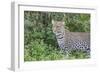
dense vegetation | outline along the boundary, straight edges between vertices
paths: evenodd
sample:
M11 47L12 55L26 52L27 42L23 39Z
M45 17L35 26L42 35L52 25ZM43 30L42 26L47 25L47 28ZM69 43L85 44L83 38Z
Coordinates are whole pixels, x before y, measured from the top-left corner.
M89 32L90 30L90 15L88 14L71 13L66 13L50 12L45 12L29 11L24 11L24 60L27 61L32 61L49 60L57 60L69 58L68 59L88 58L86 54L81 51L82 52L75 52L74 50L74 54L72 51L68 58L66 55L67 54L62 54L60 50L55 36L52 30L52 25L51 21L54 20L63 21L67 24L65 24L65 28L71 31L76 32Z

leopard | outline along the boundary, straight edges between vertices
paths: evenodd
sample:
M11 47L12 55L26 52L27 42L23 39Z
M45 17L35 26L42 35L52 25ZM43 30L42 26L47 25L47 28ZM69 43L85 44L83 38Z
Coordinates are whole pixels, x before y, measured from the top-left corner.
M63 53L71 54L70 53L70 51L74 50L78 51L76 50L82 50L89 54L90 54L90 33L88 32L72 32L65 28L65 22L63 21L56 21L52 20L52 28L53 32L55 35L59 46L61 51L63 51Z

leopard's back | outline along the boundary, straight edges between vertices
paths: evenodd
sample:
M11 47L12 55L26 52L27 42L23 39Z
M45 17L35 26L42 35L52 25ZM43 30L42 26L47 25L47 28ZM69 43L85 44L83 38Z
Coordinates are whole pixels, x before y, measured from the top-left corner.
M90 33L88 32L66 32L64 39L65 37L65 43L66 49L72 50L70 49L77 49L75 50L80 49L88 51L90 50Z

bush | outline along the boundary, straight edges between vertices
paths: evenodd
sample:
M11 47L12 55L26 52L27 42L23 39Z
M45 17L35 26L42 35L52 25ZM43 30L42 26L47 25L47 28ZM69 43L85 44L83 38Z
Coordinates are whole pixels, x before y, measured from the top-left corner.
M87 51L79 50L72 50L70 54L69 55L69 59L83 59L90 58L90 55L85 52Z
M56 49L51 46L46 46L48 45L44 43L42 39L41 42L36 42L38 41L31 42L31 45L27 47L29 48L25 49L25 56L24 60L27 61L31 61L32 60L36 61L45 60L53 60L60 59L62 57L62 53L61 55L60 52Z

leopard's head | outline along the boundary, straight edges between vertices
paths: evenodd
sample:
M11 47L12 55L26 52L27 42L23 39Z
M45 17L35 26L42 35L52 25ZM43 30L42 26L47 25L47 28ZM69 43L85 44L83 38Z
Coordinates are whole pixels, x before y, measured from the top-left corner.
M63 21L56 21L52 20L52 25L53 23L52 29L54 33L59 33L64 32L65 28L64 27L65 22Z

